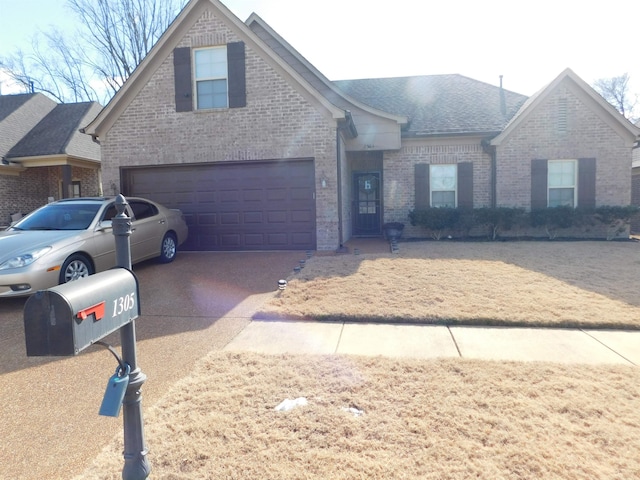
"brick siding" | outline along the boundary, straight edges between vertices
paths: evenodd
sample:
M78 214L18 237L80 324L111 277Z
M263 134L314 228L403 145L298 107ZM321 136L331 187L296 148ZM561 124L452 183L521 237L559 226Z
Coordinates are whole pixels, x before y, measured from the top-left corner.
M530 176L532 159L563 159L596 158L596 206L610 205L615 206L629 205L631 200L631 150L617 132L603 120L569 87L560 87L541 104L497 149L497 202L499 206L530 208L531 196L531 181ZM566 128L558 127L558 108L560 104L566 105Z
M10 221L10 215L18 212L25 214L47 203L49 197L60 199L60 183L62 178L61 167L37 167L27 169L16 176L0 175L0 190L4 198L0 203L0 225L7 225ZM86 196L96 196L101 195L101 189L98 170L94 170L72 167L72 179L81 181L81 195Z
M120 117L102 141L103 184L106 192L117 193L120 189L120 171L121 167L240 161L244 162L282 159L315 158L316 184L323 177L327 179L328 189L317 188L317 249L322 250L334 249L338 244L336 177L336 122L326 115L305 96L291 86L273 66L246 45L246 75L247 107L212 111L176 113L174 90L173 54L166 59ZM238 36L208 10L182 38L178 47L196 47L230 43L241 40Z
M405 223L404 236L409 237L418 237L426 235L424 230L419 227L414 227L409 224L408 214L415 206L415 191L414 170L416 163L439 164L456 164L462 162L473 162L474 199L474 208L489 207L491 200L491 160L488 154L483 151L480 138L473 137L462 140L447 139L433 140L405 140L403 146L399 151L385 152L383 164L384 168L384 222L399 221Z

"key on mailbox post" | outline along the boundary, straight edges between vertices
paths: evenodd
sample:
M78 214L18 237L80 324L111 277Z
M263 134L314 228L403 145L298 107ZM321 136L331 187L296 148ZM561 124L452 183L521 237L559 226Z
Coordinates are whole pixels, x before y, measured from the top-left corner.
M138 281L134 274L126 268L118 267L45 290L37 292L28 299L24 308L25 335L27 356L70 356L74 355L138 317L140 313Z

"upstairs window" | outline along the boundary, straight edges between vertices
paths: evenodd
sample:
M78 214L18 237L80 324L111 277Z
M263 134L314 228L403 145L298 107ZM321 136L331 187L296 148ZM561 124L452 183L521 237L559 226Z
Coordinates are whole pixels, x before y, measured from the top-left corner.
M203 49L194 50L196 105L196 109L200 110L205 109L228 108L228 80L227 57L227 50L226 46L220 46Z
M548 178L547 182L548 188L548 206L551 207L565 206L576 207L577 173L577 164L576 160L550 160L548 163Z
M430 205L433 207L456 207L457 189L457 165L430 165L430 170L429 174L430 182L430 194L431 198Z

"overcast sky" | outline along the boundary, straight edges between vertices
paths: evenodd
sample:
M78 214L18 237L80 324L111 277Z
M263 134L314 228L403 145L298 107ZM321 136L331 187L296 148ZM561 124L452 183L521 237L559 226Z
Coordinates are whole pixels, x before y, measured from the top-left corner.
M640 61L637 51L640 44L640 0L616 0L585 2L570 0L397 0L376 2L372 0L222 0L225 5L243 21L254 11L331 80L456 73L497 85L502 74L505 88L530 96L568 67L590 84L596 79L617 76L627 72L631 77L631 92L640 94ZM30 38L37 29L48 29L51 24L63 29L73 27L73 18L65 7L65 0L0 0L0 57L19 48L29 49Z

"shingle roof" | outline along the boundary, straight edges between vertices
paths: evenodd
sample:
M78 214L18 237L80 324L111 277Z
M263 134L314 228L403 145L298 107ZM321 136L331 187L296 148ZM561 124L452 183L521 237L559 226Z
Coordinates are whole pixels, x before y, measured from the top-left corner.
M17 94L15 95L0 95L0 123L11 114L19 108L31 98L37 94Z
M10 149L6 156L8 158L30 157L34 156L55 155L68 153L67 148L74 136L83 135L79 131L82 121L90 110L99 104L92 102L83 102L81 103L59 104L48 114L26 135Z
M392 114L408 116L410 124L403 134L409 136L500 132L523 103L527 100L526 96L503 89L505 109L505 114L501 113L501 88L457 74L385 78L335 81L333 83L348 95L367 105Z

